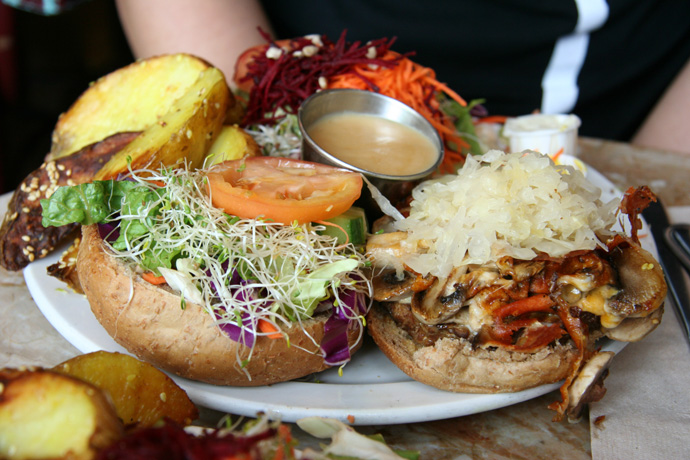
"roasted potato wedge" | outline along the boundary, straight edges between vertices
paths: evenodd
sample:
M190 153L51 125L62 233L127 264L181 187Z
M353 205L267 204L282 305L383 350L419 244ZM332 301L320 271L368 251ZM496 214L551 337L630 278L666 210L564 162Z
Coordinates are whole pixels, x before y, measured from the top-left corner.
M252 136L237 125L227 125L222 127L221 131L207 153L205 165L209 166L220 163L224 161L240 159L247 156L256 156L261 155L261 149Z
M0 371L0 458L13 459L93 459L97 450L110 445L124 434L123 426L107 396L100 390L92 385L75 378L46 370L18 370L6 369Z
M96 175L95 179L115 179L119 173L126 171L130 162L133 169L149 167L158 168L162 165L173 166L186 159L189 168L196 168L202 166L205 155L222 128L231 94L221 70L210 68L200 72L199 77L159 120L144 130L137 138L111 158Z
M51 148L48 160L68 155L114 134L122 132L143 131L160 120L190 88L198 79L202 72L212 67L209 63L192 55L181 54L154 57L136 62L112 72L96 80L73 104L67 111L60 116L53 131Z
M161 164L171 166L185 159L191 168L200 167L208 150L219 133L236 103L221 71L201 59L185 54L159 56L140 61L117 70L101 78L91 85L59 119L54 129L51 150L42 166L27 177L15 192L0 231L0 265L9 270L20 270L29 263L50 253L63 238L77 227L45 229L41 224L40 199L49 197L57 186L78 184L98 179L112 179L126 171L130 165L135 168L150 166L158 168Z
M76 377L88 382L107 392L112 400L118 415L127 428L150 427L164 417L168 418L180 424L188 424L198 417L198 410L184 391L168 376L151 365L125 354L100 351L75 357L55 367L54 371Z

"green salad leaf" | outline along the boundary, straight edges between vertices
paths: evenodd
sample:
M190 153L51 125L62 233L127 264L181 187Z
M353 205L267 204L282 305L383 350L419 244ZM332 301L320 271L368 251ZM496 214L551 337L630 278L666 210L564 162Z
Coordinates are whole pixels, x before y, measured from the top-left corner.
M157 216L163 203L164 189L153 189L133 181L106 180L72 186L59 187L48 199L41 200L44 226L59 226L75 223L85 225L106 223L124 216L140 216L134 219L124 219L120 220L119 236L111 245L118 250L126 250L131 242L147 235L150 231L153 219ZM180 253L181 249L172 250L157 248L154 242L142 255L141 266L158 274L157 267L171 267L174 260ZM148 212L140 217L142 206L147 206ZM152 207L151 203L159 203Z
M329 263L320 267L303 277L294 296L294 300L301 303L307 308L302 317L310 317L319 302L328 297L329 293L327 288L337 275L343 273L347 273L356 269L360 263L356 260L352 259L342 259L337 261Z
M469 152L473 155L480 155L484 153L483 149L477 140L476 132L472 118L471 111L474 107L485 102L485 99L477 99L470 101L465 107L451 99L446 100L448 101L443 101L442 107L445 112L455 118L455 127L462 137L470 146Z
M42 223L44 227L53 226L61 226L73 223L79 223L85 225L107 222L109 217L115 212L120 211L124 196L136 188L146 188L134 182L128 181L98 181L72 186L59 187L49 198L41 200L43 218Z

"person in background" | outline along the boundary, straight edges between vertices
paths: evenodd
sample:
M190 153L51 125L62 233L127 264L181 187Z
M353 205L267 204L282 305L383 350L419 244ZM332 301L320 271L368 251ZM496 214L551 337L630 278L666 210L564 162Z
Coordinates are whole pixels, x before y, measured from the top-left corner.
M582 120L581 135L632 142L646 146L690 153L690 1L683 0L585 0L550 2L515 0L492 1L460 0L433 1L391 0L273 0L255 1L201 0L116 0L121 22L134 54L138 57L181 51L193 53L209 60L231 78L236 58L250 46L266 43L256 28L260 27L278 40L317 32L335 40L346 29L348 41L398 37L393 49L402 52L415 51L414 61L434 69L439 78L467 99L482 98L490 113L511 116L540 111L544 113L576 113Z
M266 43L259 28L280 40L318 32L334 40L346 29L348 41L396 37L395 50L402 52L415 51L414 61L436 70L437 77L469 100L482 99L491 114L513 116L539 111L543 113L576 113L582 120L580 135L632 142L642 146L690 153L690 2L684 0L580 0L553 2L514 0L327 0L116 0L119 17L133 54L139 59L163 53L186 52L198 55L221 69L231 81L237 57L250 46ZM84 0L1 0L8 4L53 15Z
M65 11L67 11L88 0L2 0L3 4L32 13L48 16L59 14Z

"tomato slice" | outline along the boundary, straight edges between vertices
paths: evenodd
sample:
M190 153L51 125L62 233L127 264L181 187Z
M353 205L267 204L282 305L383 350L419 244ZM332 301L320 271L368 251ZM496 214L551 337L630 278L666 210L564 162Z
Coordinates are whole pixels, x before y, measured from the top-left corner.
M338 215L348 210L360 195L363 182L359 174L348 170L306 161L272 157L251 157L243 159L223 162L210 169L208 173L208 179L213 205L222 209L229 214L244 218L256 218L261 217L285 224L290 224L297 220L299 224L327 219Z

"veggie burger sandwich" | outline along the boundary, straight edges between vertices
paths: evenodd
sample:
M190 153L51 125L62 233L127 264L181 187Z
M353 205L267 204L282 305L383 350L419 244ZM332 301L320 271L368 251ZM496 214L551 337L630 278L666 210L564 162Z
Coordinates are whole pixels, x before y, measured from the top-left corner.
M601 384L612 353L599 351L596 341L602 337L629 342L640 340L660 323L666 290L663 272L651 254L639 246L637 232L640 226L638 214L655 197L645 188L627 191L623 199L602 203L600 190L588 182L580 171L570 166L556 166L549 157L531 152L507 154L491 151L480 157L469 157L458 173L420 184L413 192L408 215L385 216L367 242L367 253L374 266L374 297L377 302L368 315L368 331L387 356L412 378L444 390L479 393L512 392L566 379L561 388L562 400L550 406L561 417L577 418L583 404L599 399L605 390ZM630 235L612 230L622 213L629 217Z
M117 342L139 357L163 369L191 379L224 385L255 386L290 380L348 362L362 342L363 318L369 308L370 284L363 271L367 262L348 236L333 234L332 218L340 219L360 194L363 179L356 173L328 166L276 157L250 157L192 171L185 168L131 171L126 180L107 180L60 188L43 203L43 225L83 224L77 264L81 286L97 319ZM354 213L353 220L363 228L363 218Z

